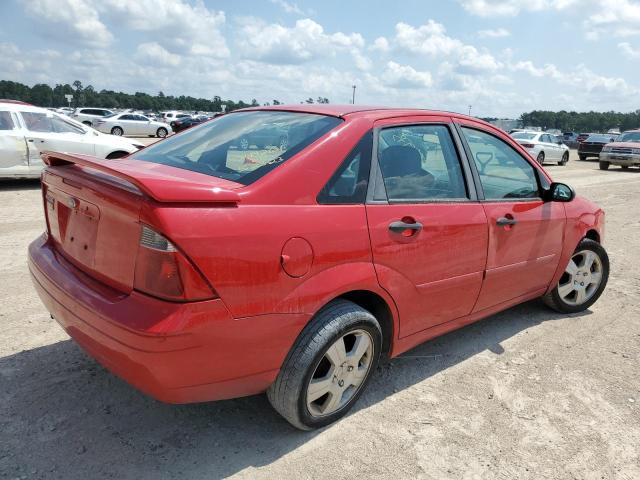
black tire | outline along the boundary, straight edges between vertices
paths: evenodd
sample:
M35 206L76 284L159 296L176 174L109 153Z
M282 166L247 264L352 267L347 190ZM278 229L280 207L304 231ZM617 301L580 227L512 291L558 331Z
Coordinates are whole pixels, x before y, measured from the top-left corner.
M335 421L347 414L365 389L378 363L382 345L382 334L380 326L375 317L368 311L349 301L343 300L336 300L324 307L305 328L290 351L282 366L276 381L267 389L267 396L274 409L296 428L303 430L309 430L322 427ZM315 416L310 413L306 401L308 388L313 376L328 350L336 341L356 330L363 330L371 336L373 351L365 378L347 402L335 412L322 416Z
M576 305L568 303L559 295L559 286L563 279L549 292L542 297L544 303L549 307L561 313L575 313L583 311L587 309L598 300L607 285L610 267L608 255L605 249L597 242L593 240L584 238L578 245L574 253L586 250L594 252L600 259L602 266L602 277L600 285L590 298L586 302Z
M565 152L562 157L561 161L559 162L558 163L559 166L563 166L567 164L569 160L569 153L567 152Z
M162 127L161 127L157 129L156 136L159 138L164 138L168 135L168 131L166 128Z
M116 126L111 129L111 134L117 136L122 136L123 134L124 133L122 128Z
M579 155L579 160L584 161L587 159L587 156L583 155Z
M608 170L610 166L610 162L604 161L599 161L599 169L602 170Z
M537 157L536 160L540 165L543 165L544 163L545 158L545 154L544 152L540 152Z
M629 168L629 166L627 165L623 165L620 167L624 170L628 170Z

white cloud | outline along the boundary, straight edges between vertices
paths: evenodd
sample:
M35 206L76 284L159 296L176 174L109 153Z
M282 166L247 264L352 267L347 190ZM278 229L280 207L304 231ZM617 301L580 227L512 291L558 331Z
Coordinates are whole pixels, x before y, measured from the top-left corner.
M309 15L311 12L306 12L299 7L296 3L283 0L269 0L274 4L280 6L286 13L299 15L302 16Z
M384 37L377 37L370 48L373 50L383 52L387 52L390 50L390 46L388 40Z
M244 57L255 60L277 64L299 64L326 56L331 56L342 50L352 51L364 47L364 38L358 33L345 34L341 32L327 34L321 25L310 19L303 19L297 20L294 26L289 28L276 23L268 24L257 18L246 18L241 21L241 27L238 37L238 44Z
M459 0L464 9L474 15L485 17L506 16L515 16L524 11L563 10L572 7L577 6L586 0L547 0Z
M599 39L603 35L609 36L624 37L640 35L640 4L627 0L599 0L597 3L600 8L592 12L584 23L588 38L595 40Z
M640 59L640 48L637 49L633 47L628 43L627 42L623 42L618 44L618 46L621 50L628 58L635 59Z
M136 52L136 59L162 66L170 66L174 67L179 65L181 62L181 57L168 51L156 42L149 42L138 45Z
M430 19L426 24L417 27L401 22L396 25L396 34L393 42L399 51L404 51L436 57L446 58L455 63L463 70L467 72L494 71L502 66L489 52L482 52L472 45L465 44L461 41L447 35L445 26Z
M47 24L46 33L51 35L69 40L69 36L85 45L97 47L109 45L113 39L113 35L101 20L95 3L89 0L22 0L26 13L38 21Z
M431 74L428 72L421 72L408 65L401 65L390 60L386 65L386 68L381 77L385 85L397 88L421 88L430 87L433 82Z
M511 35L510 31L504 28L499 28L495 29L480 30L477 35L481 38L498 38L507 37Z
M200 0L198 0L192 5L182 0L103 0L100 4L102 13L113 18L118 22L136 31L147 32L155 34L153 40L169 52L198 56L206 56L214 58L227 58L230 54L225 38L221 30L224 26L226 20L224 12L211 10Z

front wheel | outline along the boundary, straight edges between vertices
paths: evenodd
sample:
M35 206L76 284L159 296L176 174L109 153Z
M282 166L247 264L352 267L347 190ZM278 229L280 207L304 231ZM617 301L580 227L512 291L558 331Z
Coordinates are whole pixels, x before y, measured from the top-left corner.
M162 127L161 127L157 129L156 136L159 138L164 138L167 136L168 132L166 128Z
M604 161L599 161L599 169L602 170L608 170L610 166L610 162Z
M545 157L545 153L544 152L540 152L537 157L537 159L536 159L539 164L542 165L544 164Z
M584 311L597 301L607 284L609 273L609 259L606 251L599 243L589 239L583 239L577 247L556 287L543 297L544 304L561 313L574 313Z
M569 153L567 152L565 152L562 157L561 161L559 162L558 163L559 166L563 166L567 164L569 160Z
M327 425L346 415L362 393L378 363L382 344L382 335L379 323L371 313L355 304L345 300L337 300L323 308L301 334L284 362L276 380L267 391L268 398L273 407L292 425L302 430L309 430Z
M123 134L123 129L120 127L113 127L111 130L111 134L117 136L122 136Z

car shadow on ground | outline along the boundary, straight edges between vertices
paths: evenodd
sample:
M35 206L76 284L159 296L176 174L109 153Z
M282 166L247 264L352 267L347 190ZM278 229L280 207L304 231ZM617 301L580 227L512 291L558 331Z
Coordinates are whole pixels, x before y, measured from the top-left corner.
M40 189L40 178L30 178L28 179L0 179L0 191L8 191L31 190L36 190Z
M70 340L0 358L0 425L3 447L0 451L0 476L36 478L130 478L133 472L141 472L135 478L172 478L182 476L189 478L223 478L252 467L267 465L303 445L320 433L297 431L277 415L263 395L234 400L188 405L166 405L148 398L112 375L87 356ZM498 355L504 352L502 341L546 321L567 319L534 300L426 343L398 358L381 364L355 410L362 410L383 401L395 393L423 381L486 350Z

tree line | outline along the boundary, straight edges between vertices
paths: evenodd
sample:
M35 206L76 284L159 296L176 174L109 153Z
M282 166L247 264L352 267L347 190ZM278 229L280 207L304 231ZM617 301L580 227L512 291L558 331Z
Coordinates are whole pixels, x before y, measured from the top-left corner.
M541 127L545 130L552 129L558 129L562 131L587 132L607 132L607 130L617 128L623 131L631 129L640 128L640 110L628 113L623 113L611 111L607 112L596 112L592 111L588 112L568 112L563 110L558 112L548 111L534 111L522 114L519 120L522 122L523 126L532 126Z
M161 91L156 95L139 92L132 94L103 89L98 91L91 85L83 86L81 81L77 80L71 84L58 84L53 87L43 83L36 84L31 87L21 83L4 80L0 80L0 98L18 100L42 107L51 107L58 108L69 105L65 95L72 95L72 100L70 106L74 108L88 106L108 108L127 108L156 111L175 110L218 112L223 110L230 111L242 108L260 105L255 98L248 103L242 101L224 100L219 96L215 96L211 99L197 98L189 96L176 96L166 95ZM319 97L315 100L310 97L299 103L330 103L326 97ZM263 105L279 105L283 102L275 99Z

